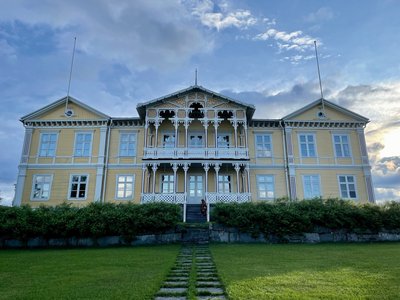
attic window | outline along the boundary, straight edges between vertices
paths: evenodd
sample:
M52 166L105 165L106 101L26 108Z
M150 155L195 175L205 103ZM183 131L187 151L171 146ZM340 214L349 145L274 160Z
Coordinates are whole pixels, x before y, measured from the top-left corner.
M317 113L317 117L320 119L325 119L326 117L326 115L324 111L323 110L319 110Z
M204 118L204 113L199 109L203 108L202 104L195 102L197 103L192 103L189 107L193 109L189 112L189 117L192 118Z
M73 116L74 115L74 111L70 108L67 108L64 113L65 116L68 117L68 118Z

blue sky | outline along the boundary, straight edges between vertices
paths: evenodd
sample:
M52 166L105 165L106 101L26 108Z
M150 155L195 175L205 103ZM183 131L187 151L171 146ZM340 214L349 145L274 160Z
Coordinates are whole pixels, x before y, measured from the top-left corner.
M400 63L398 47L400 43L400 1L390 1L288 1L192 1L138 0L134 1L78 0L61 1L51 0L15 0L2 2L0 12L0 98L2 102L0 137L0 195L8 203L13 195L24 132L19 118L66 95L73 41L77 36L77 44L71 89L72 96L111 116L136 116L136 104L188 87L194 83L194 69L198 69L199 85L257 106L256 118L279 118L319 98L317 75L313 44L314 39L318 43L325 98L371 119L366 129L366 135L373 171L375 190L378 199L400 199Z

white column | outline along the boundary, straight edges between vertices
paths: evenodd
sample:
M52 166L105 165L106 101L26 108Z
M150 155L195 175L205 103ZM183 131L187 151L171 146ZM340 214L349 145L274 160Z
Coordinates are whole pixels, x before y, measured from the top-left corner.
M154 145L155 143L154 147L157 148L158 146L158 132L159 122L157 119L154 124L155 128L155 141Z
M22 201L23 191L25 183L26 176L27 164L29 163L29 159L30 149L33 131L33 128L27 127L26 126L24 140L22 152L20 162L18 175L17 180L13 202L13 206L20 206Z
M174 192L176 195L177 191L177 176L178 164L176 163L171 163L172 168L174 173Z
M217 119L214 120L215 136L215 148L219 147L217 146L218 144L218 128L219 124L217 120Z
M235 145L235 148L238 148L238 144L237 137L238 137L237 133L237 129L238 125L236 120L234 120L232 124L234 128Z
M248 148L248 136L247 129L247 125L245 122L243 125L245 133L245 148L249 149Z
M175 132L175 148L178 148L178 129L179 123L177 119L176 118L174 122Z
M250 171L249 164L246 164L245 168L247 175L247 191L250 195L251 192L250 185L250 176L249 169Z
M208 179L209 163L204 163L203 165L205 172L205 193L207 196L208 190ZM207 198L205 198L207 205L207 222L211 221L210 220L210 216L209 209L210 207L209 202Z
M184 163L183 167L184 173L184 185L185 201L183 207L183 222L186 222L186 211L187 193L187 172L189 168L189 164L188 163Z
M145 164L142 164L142 175L141 190L141 195L145 194L144 193L145 181L145 174L146 168L147 168Z
M147 142L148 127L148 122L146 119L145 123L144 138L144 148L147 148L148 140Z
M218 184L218 174L220 169L220 165L222 164L216 163L215 162L214 168L216 175L216 193L218 198L219 189Z
M158 165L155 163L152 164L153 176L153 180L152 193L155 194L155 190L156 176L156 172L158 168Z
M187 153L188 151L188 133L189 121L187 120L184 121L185 131L185 142L186 154L189 154Z
M26 176L26 170L27 170L26 166L21 166L20 164L18 174L16 187L15 194L13 201L13 206L20 206L22 201L23 192Z
M97 166L96 179L95 187L94 202L100 202L102 198L101 196L103 179L104 174L105 152L106 143L107 131L107 126L102 126L100 129L100 136L98 152Z
M237 194L239 194L239 175L240 167L239 163L235 163L234 166L235 172L236 170L237 180Z
M146 184L145 189L146 187L146 193L151 193L150 189L151 173L148 169L147 171L146 176Z

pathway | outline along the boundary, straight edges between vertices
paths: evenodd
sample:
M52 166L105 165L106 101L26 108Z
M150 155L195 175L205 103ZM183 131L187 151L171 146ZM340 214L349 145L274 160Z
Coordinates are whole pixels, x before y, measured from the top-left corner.
M174 266L170 271L166 280L155 296L155 300L182 300L195 299L204 300L208 299L213 300L223 300L227 299L225 295L223 286L219 279L208 245L188 245L182 247Z

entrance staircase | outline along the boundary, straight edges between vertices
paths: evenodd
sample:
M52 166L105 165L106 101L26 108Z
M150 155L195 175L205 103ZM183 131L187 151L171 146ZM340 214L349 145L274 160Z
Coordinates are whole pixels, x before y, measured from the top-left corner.
M207 217L201 214L200 209L200 204L187 204L186 211L186 222L189 223L204 223L207 221Z

